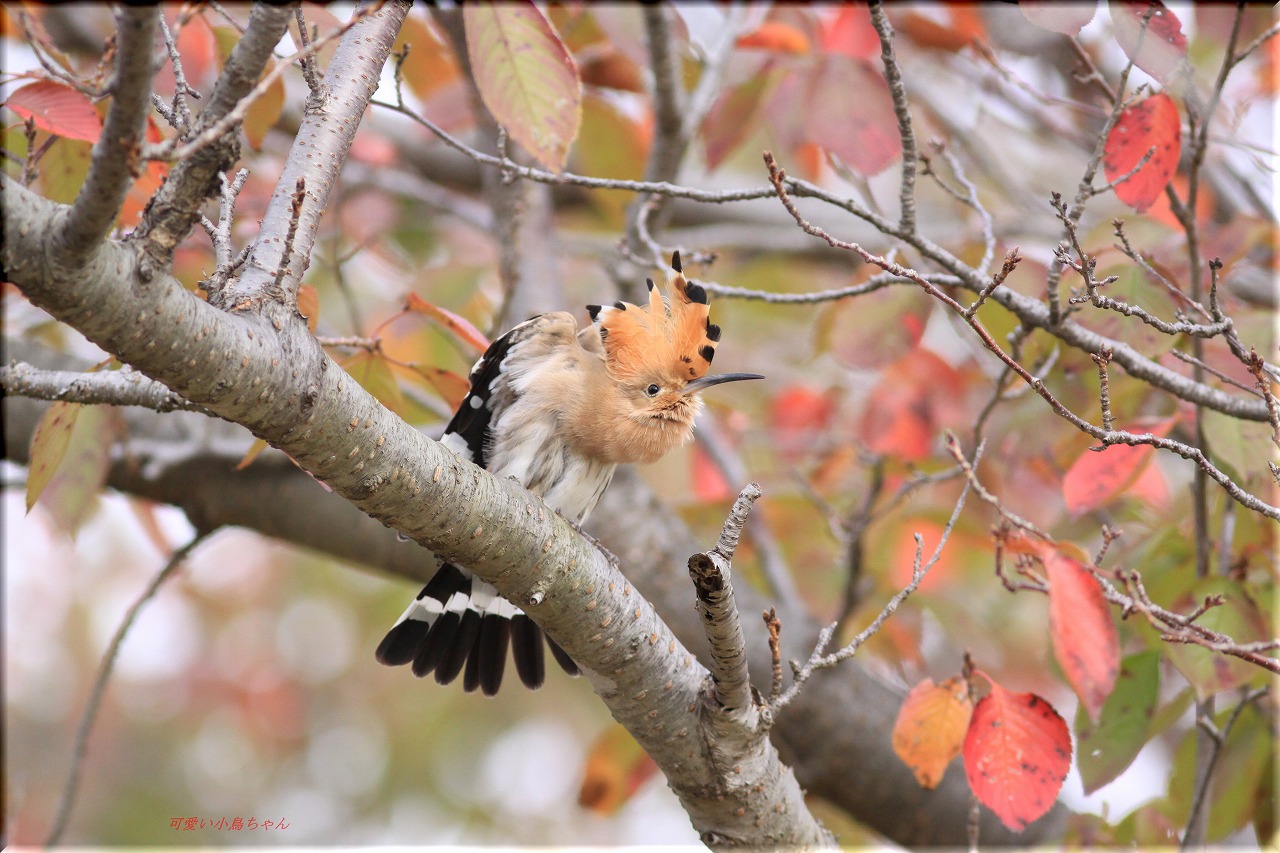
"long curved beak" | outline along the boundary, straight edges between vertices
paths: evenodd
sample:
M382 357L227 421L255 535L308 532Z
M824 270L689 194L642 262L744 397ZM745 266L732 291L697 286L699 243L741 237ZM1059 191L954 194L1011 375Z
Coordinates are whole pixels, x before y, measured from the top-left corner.
M684 388L681 393L685 395L703 390L710 387L724 383L745 380L764 379L766 376L750 373L728 373L722 374L705 376L688 383Z

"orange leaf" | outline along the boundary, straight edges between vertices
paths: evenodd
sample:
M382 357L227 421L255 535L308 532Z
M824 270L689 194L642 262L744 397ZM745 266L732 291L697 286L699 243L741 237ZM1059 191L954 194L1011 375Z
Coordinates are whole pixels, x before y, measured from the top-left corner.
M448 310L432 304L411 292L406 295L406 309L426 316L434 320L464 343L473 348L479 354L488 349L489 341L472 323Z
M913 9L902 14L897 24L898 28L921 46L951 51L958 51L986 35L980 12L976 4L968 3L947 3Z
M319 309L318 293L313 285L301 285L298 289L296 303L298 312L306 321L308 329L313 335L316 330L318 321Z
M998 816L1010 830L1020 831L1047 812L1054 802L1070 767L1072 747L1068 726L1048 702L1035 694L1009 692L988 677L992 692L977 703L962 747L966 776L975 796Z
M393 52L397 52L408 46L409 52L401 67L402 79L412 93L423 100L459 77L460 73L452 51L427 23L411 11L404 21L393 47Z
M1044 557L1050 586L1049 597L1050 630L1055 657L1091 718L1096 720L1113 688L1119 671L1120 652L1118 634L1098 580L1079 562L1053 550L1048 550Z
M82 404L58 401L51 404L37 424L32 437L30 448L30 465L27 479L26 500L27 512L31 510L61 464L68 447Z
M102 126L101 120L91 101L86 95L67 85L51 80L40 80L14 90L4 104L22 119L31 118L37 127L57 136L96 143L101 134Z
M903 703L894 726L892 737L894 751L913 771L920 785L927 789L935 788L942 778L948 765L961 751L973 709L964 680L956 676L936 685L928 677L911 689Z
M779 53L806 54L810 51L809 39L803 32L791 25L776 21L766 21L756 30L738 38L736 44L738 48L761 49Z
M654 775L658 767L622 726L614 724L606 728L590 747L584 770L584 777L579 794L579 804L586 809L605 816L612 815L628 801L645 781Z
M531 2L515 4L464 4L462 14L473 78L482 100L499 124L538 161L554 170L563 169L570 148L580 129L582 88L577 64L542 11Z
M40 486L40 502L58 528L73 535L88 517L95 505L95 499L105 482L110 462L110 453L115 437L122 428L117 412L110 406L82 406L78 404L54 403L63 408L55 430L67 429L66 441L56 461L56 470L46 469L47 478ZM33 438L33 460L37 449L35 445L41 440L38 435ZM75 411L74 416L68 416L68 411Z
M1068 510L1075 517L1104 505L1124 491L1138 476L1154 455L1155 448L1150 445L1111 445L1100 451L1086 450L1072 465L1063 479L1063 495ZM1174 419L1170 418L1152 425L1148 432L1163 437L1173 427Z
M1163 191L1176 170L1180 154L1180 121L1175 103L1168 95L1159 92L1123 111L1109 134L1104 147L1104 171L1108 181L1114 181L1127 173L1140 163L1149 150L1154 150L1151 158L1136 172L1115 186L1116 197L1139 212L1146 211Z
M414 365L413 371L425 379L447 404L452 409L456 409L462 402L466 395L470 390L470 381L465 377L445 369L432 366Z

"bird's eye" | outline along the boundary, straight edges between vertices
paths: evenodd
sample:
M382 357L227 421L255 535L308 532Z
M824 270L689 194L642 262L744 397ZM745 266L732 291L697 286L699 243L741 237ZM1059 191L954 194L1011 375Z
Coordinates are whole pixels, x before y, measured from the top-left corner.
M649 397L653 397L657 396L661 389L659 385L655 383L656 384L651 384L647 387L645 392Z

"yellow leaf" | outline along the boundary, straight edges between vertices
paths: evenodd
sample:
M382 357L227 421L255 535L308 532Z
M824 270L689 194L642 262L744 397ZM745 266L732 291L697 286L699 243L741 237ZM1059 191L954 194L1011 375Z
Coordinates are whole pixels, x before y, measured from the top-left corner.
M972 712L972 706L964 680L957 675L937 685L927 678L912 689L904 701L893 730L893 747L895 752L912 770L922 787L932 789L939 783L948 765L961 751Z

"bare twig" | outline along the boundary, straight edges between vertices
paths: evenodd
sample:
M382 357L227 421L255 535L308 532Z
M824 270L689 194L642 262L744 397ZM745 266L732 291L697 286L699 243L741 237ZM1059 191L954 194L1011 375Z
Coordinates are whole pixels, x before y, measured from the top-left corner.
M215 272L198 285L212 296L219 293L247 256L247 249L234 258L231 237L235 201L250 176L247 169L242 169L229 181L225 172L220 172L219 218L216 225L201 213L200 222L213 244L216 265Z
M780 639L781 623L776 613L776 609L772 607L762 614L768 633L768 640L771 656L771 686L768 700L769 704L775 703L781 693L782 685L782 675Z
M230 130L241 123L254 102L268 91L293 64L313 55L331 42L342 37L350 29L365 18L380 10L383 2L375 2L357 9L349 20L333 32L313 41L309 45L286 58L260 80L257 85L224 116L197 136L179 147L177 137L152 145L145 146L143 152L145 159L178 161L188 158L206 146L215 142Z
M313 96L320 92L322 81L315 55L310 53L299 60L305 82ZM308 30L302 6L299 4L295 9L295 20L297 28L300 47L304 50L309 47L311 40L311 35ZM400 68L397 64L397 74Z
M154 596L162 585L181 567L192 551L208 537L210 533L199 533L187 543L175 551L139 597L129 608L108 645L101 662L75 736L71 766L46 844L51 847L57 845L65 828L74 804L89 738L119 651L140 611Z
M912 233L916 231L916 209L915 190L917 150L905 86L893 47L894 33L883 4L878 0L870 4L871 19L881 45L881 58L897 121L898 130L902 145L903 162L900 190L900 212L899 227L903 232Z
M190 402L162 384L126 367L119 370L88 373L39 369L23 361L0 367L0 385L6 395L53 401L144 407L158 412L179 411L193 411L209 414L206 409Z
M163 16L159 21L159 25L174 77L174 94L166 116L181 136L186 134L192 126L192 114L187 100L188 96L200 100L200 94L190 86L185 76L182 61L173 36Z
M1208 735L1211 746L1203 772L1197 774L1197 783L1192 800L1192 804L1184 834L1184 841L1202 836L1204 822L1207 818L1208 793L1222 750L1231 731L1247 705L1260 699L1269 692L1269 685L1247 691L1242 691L1243 695L1220 730L1215 727L1210 718L1198 718L1197 723Z
M1280 520L1280 508L1272 506L1246 491L1213 464L1201 449L1178 441L1148 434L1140 436L1124 431L1107 430L1097 427L1074 414L1049 391L1042 380L1031 375L1025 367L1006 353L975 318L969 317L964 321L978 335L984 346L1019 376L1049 404L1053 411L1081 430L1107 444L1148 444L1172 451L1196 464L1197 469L1217 482L1235 499L1248 508ZM908 269L870 252L857 243L839 240L803 217L788 194L786 173L778 166L768 151L764 155L778 198L802 230L824 240L831 246L852 251L865 261L916 283L932 297L944 303L963 318L965 310L957 301L915 270ZM1119 343L1113 347L1113 356L1121 351Z
M911 581L894 595L871 623L842 648L828 655L825 650L835 635L837 624L833 623L821 629L815 648L804 665L792 662L794 678L793 685L768 706L775 715L794 700L807 680L817 671L835 666L853 656L862 645L881 628L883 624L919 586L928 572L938 561L964 506L971 485L966 483L942 532L938 543L929 559L924 561L924 540L918 532L914 535L916 547ZM979 459L983 448L979 448L974 457Z
M1002 285L1007 278L1022 260L1018 253L1018 247L1014 247L1006 253L1004 262L1000 271L995 274L990 283L981 290L973 303L961 312L966 319L972 319L977 311L996 288ZM937 281L936 275L933 280Z

